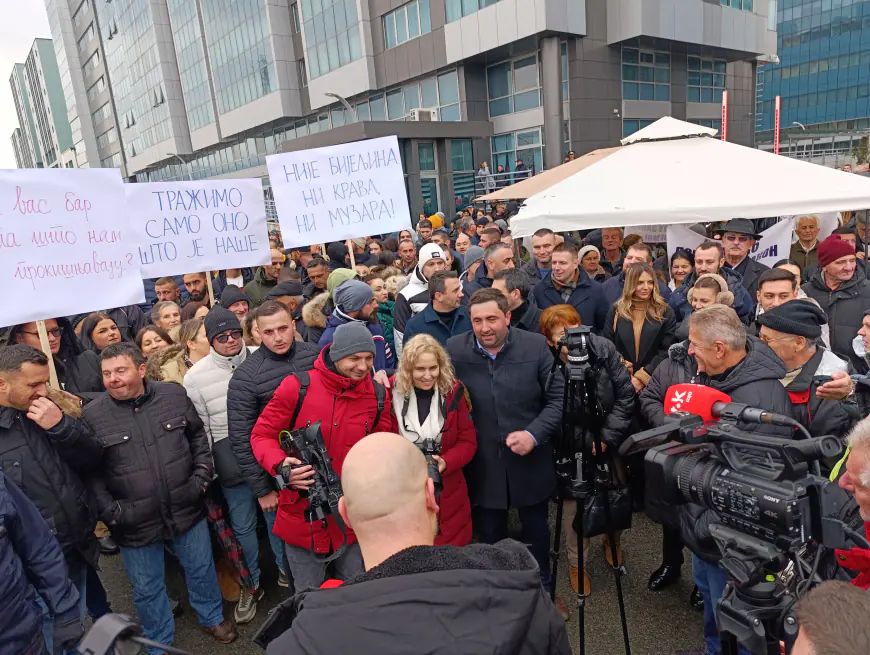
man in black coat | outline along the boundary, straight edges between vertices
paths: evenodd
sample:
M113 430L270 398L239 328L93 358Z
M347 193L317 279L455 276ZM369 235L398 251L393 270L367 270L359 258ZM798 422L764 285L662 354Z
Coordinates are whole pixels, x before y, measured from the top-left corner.
M483 543L496 543L507 536L507 514L510 507L518 508L523 528L523 539L539 563L543 584L551 585L549 557L548 501L555 487L552 439L560 428L564 383L557 375L547 387L553 359L545 337L510 327L510 312L504 295L496 289L482 289L468 303L474 331L450 338L446 346L458 376L470 394L478 443L477 453L466 469L472 504L479 507L480 538Z
M493 278L492 288L496 289L504 294L508 302L508 307L511 314L511 326L523 330L540 334L540 319L542 312L530 295L532 287L528 276L523 269L512 268L499 271Z
M551 256L552 273L534 287L532 297L539 308L543 310L558 304L569 304L575 308L582 318L583 324L591 327L599 334L603 328L608 307L600 284L590 278L579 264L578 249L568 242L557 245Z
M94 471L87 481L98 515L111 528L133 590L134 603L146 637L161 644L172 645L175 627L165 583L164 547L168 541L184 570L190 598L203 629L221 643L230 643L237 637L233 624L224 619L222 599L214 565L204 498L214 472L207 436L196 410L180 384L144 381L146 362L136 345L123 342L109 345L101 353L101 366L107 393L85 406L84 419L93 435L87 440L102 451L94 460Z
M437 531L439 509L432 480L428 478L425 458L412 443L396 434L376 433L353 445L342 466L343 497L338 504L343 519L354 530L363 554L366 571L333 588L302 592L276 610L292 617L292 627L268 645L267 655L290 653L325 655L338 652L383 653L451 651L468 655L499 652L520 655L570 655L571 650L563 621L542 588L537 564L524 546L508 539L495 545L475 544L461 548L433 545Z
M760 235L755 233L755 229L751 220L743 218L736 218L728 221L722 231L722 240L725 250L726 266L732 269L741 275L743 285L751 299L755 299L758 291L758 276L770 268L750 258L750 253Z
M262 339L262 345L249 355L234 373L229 384L227 400L229 438L233 452L245 478L263 511L273 552L284 554L283 543L271 532L278 506L278 492L273 480L256 460L251 447L250 436L259 416L284 378L293 373L312 370L320 350L316 345L294 341L295 325L289 310L278 301L265 301L256 311L256 324ZM287 573L279 569L279 585L286 588L289 584Z
M99 556L98 544L94 532L96 521L87 504L87 493L77 472L85 472L99 454L99 447L88 439L87 427L81 421L63 413L56 404L48 399L48 360L42 352L27 345L21 344L0 348L0 469L36 506L59 543L65 557L70 577L80 594L79 615L84 622L86 586L99 579L94 572ZM52 634L49 622L47 634Z

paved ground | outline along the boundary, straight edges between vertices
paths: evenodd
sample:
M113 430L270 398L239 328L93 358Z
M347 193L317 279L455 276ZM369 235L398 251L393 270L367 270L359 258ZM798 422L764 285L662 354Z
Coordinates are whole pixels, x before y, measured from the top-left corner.
M691 588L691 564L684 565L684 576L676 586L654 595L646 589L649 573L659 565L660 545L660 530L643 515L636 514L634 527L623 536L623 547L628 575L622 579L632 652L636 655L658 655L699 648L702 644L701 615L689 609L688 598ZM193 655L253 655L263 652L251 642L251 638L269 609L282 599L285 591L276 586L274 565L265 567L264 580L266 596L253 623L239 627L240 637L235 643L227 646L220 645L199 630L194 612L187 602L183 579L177 564L170 563L167 574L168 585L172 598L181 599L186 611L176 622L176 647L187 650ZM592 594L586 604L586 652L590 655L617 655L624 652L614 579L605 562L601 547L594 542L590 549ZM134 614L131 590L119 557L103 557L101 575L115 611ZM563 559L560 565L558 593L570 604L573 594L569 586ZM568 623L569 634L576 654L578 650L578 623L576 611ZM232 616L232 605L226 604L226 616ZM261 554L269 551L264 541Z

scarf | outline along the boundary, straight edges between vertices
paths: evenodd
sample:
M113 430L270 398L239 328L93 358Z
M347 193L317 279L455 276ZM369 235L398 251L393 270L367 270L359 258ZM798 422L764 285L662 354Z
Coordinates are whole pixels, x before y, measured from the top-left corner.
M420 445L427 439L431 439L437 444L441 444L441 435L446 419L446 401L437 390L433 395L428 415L421 425L417 406L417 396L412 389L409 398L399 394L394 394L393 399L394 410L398 421L398 428L401 435L413 443Z

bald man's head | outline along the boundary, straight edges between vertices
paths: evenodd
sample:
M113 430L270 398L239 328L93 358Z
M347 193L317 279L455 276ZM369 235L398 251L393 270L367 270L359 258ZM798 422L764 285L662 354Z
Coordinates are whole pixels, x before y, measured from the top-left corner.
M340 511L346 522L356 532L368 570L396 552L412 545L432 545L437 529L437 505L435 501L433 482L428 478L426 461L421 451L412 443L400 435L389 433L375 433L358 442L349 452L344 461L341 475L344 494L340 502Z

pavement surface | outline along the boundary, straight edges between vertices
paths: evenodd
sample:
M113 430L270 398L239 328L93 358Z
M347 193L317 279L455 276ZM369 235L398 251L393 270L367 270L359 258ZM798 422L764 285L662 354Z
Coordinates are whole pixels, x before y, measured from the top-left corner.
M627 573L622 579L631 650L634 655L656 655L695 650L702 648L702 615L690 609L688 599L692 589L689 551L682 578L677 584L657 594L647 590L648 576L660 563L661 533L659 527L640 514L635 514L633 527L622 536L622 545ZM176 621L175 647L196 655L254 655L264 652L250 641L269 610L284 598L288 592L276 585L277 574L274 564L268 557L271 552L263 534L260 553L263 564L263 585L266 595L253 622L239 627L239 637L234 644L220 645L199 628L195 613L188 603L182 570L171 557L167 557L167 586L171 597L181 601L185 611ZM616 655L625 652L614 577L604 558L600 540L591 544L589 570L593 592L586 602L585 621L586 652L590 655ZM101 575L114 611L135 615L131 589L119 556L101 558ZM564 554L559 564L557 592L569 607L576 607L575 596L568 583ZM566 623L575 654L579 654L577 610ZM232 617L233 605L225 602L225 616Z

